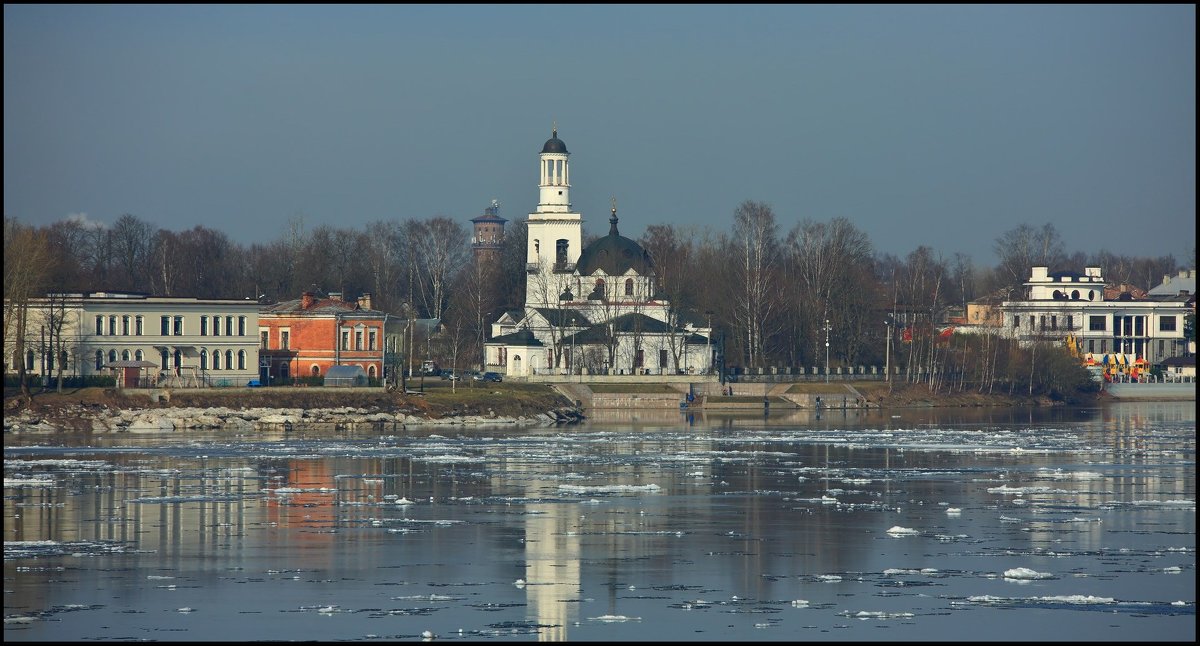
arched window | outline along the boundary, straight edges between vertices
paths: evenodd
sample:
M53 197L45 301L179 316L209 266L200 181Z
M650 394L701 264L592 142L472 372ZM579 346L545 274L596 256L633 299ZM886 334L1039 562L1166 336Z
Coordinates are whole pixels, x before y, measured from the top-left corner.
M182 355L180 350L176 349L173 356L174 362L173 366L177 369L181 366L181 361Z
M625 296L632 296L634 293L634 282L632 278L627 278L625 282Z
M130 352L127 350L123 350L121 354L121 359L124 361L128 361L130 358Z
M375 365L370 365L368 368L368 374L371 379L374 379L376 376L376 369Z
M238 354L238 370L245 370L246 358L246 354L244 350L240 350Z
M227 370L233 370L233 355L231 350L226 350L225 355L225 364Z
M103 353L101 350L97 350L95 354L95 367L96 371L102 370L103 358Z
M117 359L117 355L115 349L109 351L108 358L110 363L115 362Z
M161 370L167 370L169 367L169 354L167 350L163 349L160 354L161 366Z
M31 371L34 367L35 363L35 354L33 350L28 350L26 354L26 369ZM98 370L100 363L98 360Z
M202 349L200 352L200 367L201 371L206 371L208 367L208 354L206 349Z
M220 369L220 363L221 355L219 350L215 350L212 355L212 368L214 371Z
M315 365L311 365L311 375L315 377L320 375L320 370L319 366Z
M140 361L141 361L145 358L141 349L135 351L135 360Z

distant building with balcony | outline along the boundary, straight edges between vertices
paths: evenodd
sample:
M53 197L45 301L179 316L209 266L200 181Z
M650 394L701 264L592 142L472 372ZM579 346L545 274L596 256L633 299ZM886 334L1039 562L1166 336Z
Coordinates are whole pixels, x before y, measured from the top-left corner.
M1186 315L1195 312L1194 276L1190 289L1169 290L1155 294L1153 290L1141 299L1128 292L1120 292L1110 301L1106 296L1106 286L1099 267L1087 267L1084 272L1050 272L1047 267L1032 267L1030 279L1024 283L1026 298L1003 301L1001 305L1001 332L1024 342L1047 341L1063 342L1069 336L1075 339L1082 354L1096 356L1111 353L1132 355L1153 365L1189 353L1189 345L1184 333Z

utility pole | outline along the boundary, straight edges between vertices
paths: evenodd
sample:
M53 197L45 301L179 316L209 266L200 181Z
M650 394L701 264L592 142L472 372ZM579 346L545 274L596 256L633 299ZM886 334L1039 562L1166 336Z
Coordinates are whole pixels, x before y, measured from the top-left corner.
M824 328L826 333L825 344L826 353L825 370L825 382L829 383L830 379L829 378L830 365L829 358L829 349L830 345L829 340L829 334L831 329L829 320L826 318Z
M891 328L892 330L891 322L885 320L885 324L887 332L887 338L885 352L885 381L890 381L890 350Z

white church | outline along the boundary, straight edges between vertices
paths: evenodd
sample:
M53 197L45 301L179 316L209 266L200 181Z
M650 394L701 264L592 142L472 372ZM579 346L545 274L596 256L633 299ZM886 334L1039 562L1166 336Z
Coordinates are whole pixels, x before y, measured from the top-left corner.
M703 374L712 370L714 353L710 328L693 316L672 310L670 303L656 294L653 258L637 243L619 234L616 205L614 200L607 234L582 249L582 215L572 211L569 194L570 186L569 152L554 128L539 156L539 199L536 210L527 218L526 293L524 310L506 312L492 325L491 338L485 345L485 368L514 377L546 375L650 375Z

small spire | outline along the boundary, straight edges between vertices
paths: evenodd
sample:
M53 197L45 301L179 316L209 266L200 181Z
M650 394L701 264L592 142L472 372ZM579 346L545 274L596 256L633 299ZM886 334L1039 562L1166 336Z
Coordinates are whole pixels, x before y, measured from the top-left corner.
M557 138L557 128L556 121L552 120L552 138Z
M616 213L616 200L614 195L611 199L611 205L610 230L609 234L614 236L619 235L617 228L618 219Z

